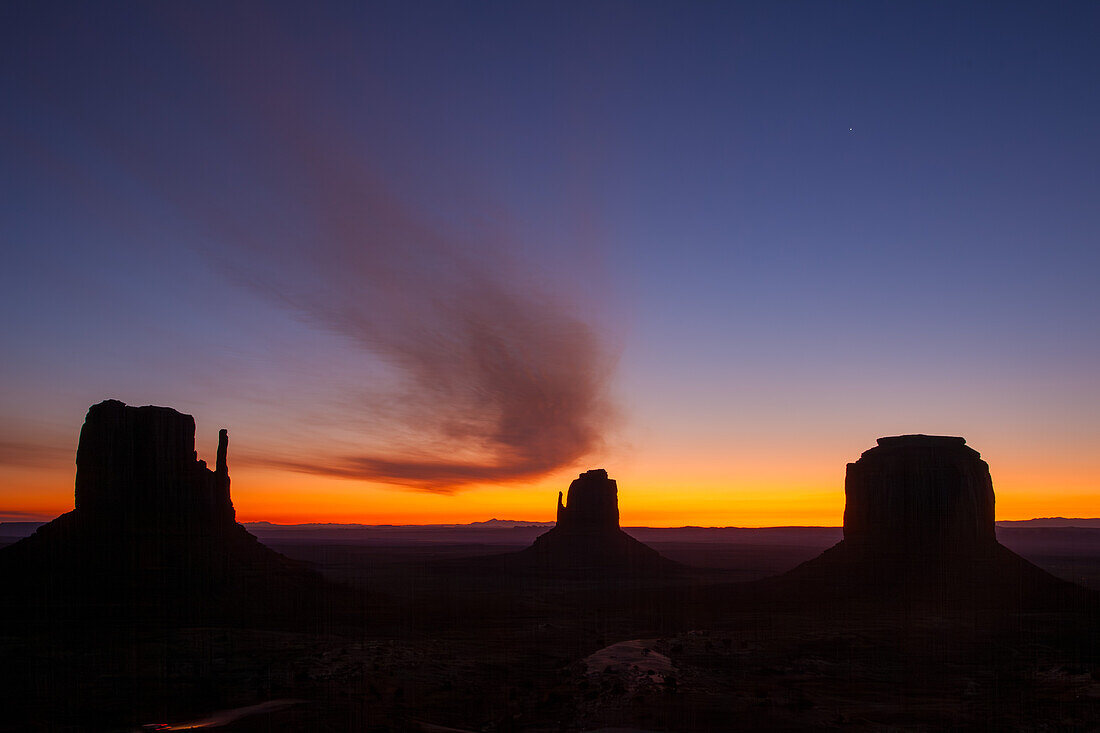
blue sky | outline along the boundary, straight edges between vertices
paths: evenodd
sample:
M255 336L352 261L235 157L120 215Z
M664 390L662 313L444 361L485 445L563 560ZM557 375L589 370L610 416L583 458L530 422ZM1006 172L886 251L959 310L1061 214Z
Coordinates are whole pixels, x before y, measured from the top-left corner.
M799 493L838 483L839 467L883 433L959 432L1004 467L1009 495L1048 495L1067 512L1095 498L1100 465L1083 455L1100 439L1096 278L1100 260L1098 7L1092 3L399 3L351 4L8 4L3 11L1 192L3 393L0 416L10 488L34 469L63 478L71 460L44 461L37 445L65 453L86 406L107 396L193 411L210 437L222 423L241 427L253 456L297 450L332 461L413 452L418 463L456 454L491 469L492 481L552 482L596 462L648 487L683 481L733 495L789 451L808 457L765 481L797 505ZM465 308L478 327L504 343L518 371L496 376L453 330ZM523 420L515 389L495 385L546 367L532 382L554 448ZM438 395L410 403L409 389L431 390L453 335L457 367ZM377 489L374 474L362 480L365 513ZM34 503L11 488L11 508ZM374 243L368 255L354 249L364 235Z

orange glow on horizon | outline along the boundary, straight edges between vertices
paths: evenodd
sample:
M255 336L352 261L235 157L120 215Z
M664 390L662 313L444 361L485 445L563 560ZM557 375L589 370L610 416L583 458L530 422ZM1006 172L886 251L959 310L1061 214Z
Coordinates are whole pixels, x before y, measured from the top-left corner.
M257 467L243 467L232 471L232 497L239 521L269 521L274 523L461 524L494 518L533 521L554 521L558 490L565 490L578 471L570 470L521 486L485 485L446 495ZM679 475L676 480L636 476L626 471L610 471L619 484L622 526L676 527L681 526L841 526L844 506L843 469L830 468L828 479L812 480L819 465L796 469L787 467L785 481L768 481L762 466L755 472L743 471L740 481L723 480L719 471L706 472L692 480ZM1056 516L1095 517L1100 499L1092 476L1023 468L1016 473L993 469L998 521ZM73 508L73 468L2 467L0 474L3 490L0 512L9 521L50 519ZM1057 486L1057 490L1035 490L1036 485Z

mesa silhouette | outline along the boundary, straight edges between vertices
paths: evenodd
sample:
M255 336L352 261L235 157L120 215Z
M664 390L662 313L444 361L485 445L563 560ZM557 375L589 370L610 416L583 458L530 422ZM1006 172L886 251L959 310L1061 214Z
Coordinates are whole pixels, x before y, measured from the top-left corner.
M1073 608L1095 602L1095 594L1053 576L1001 545L996 539L994 519L994 491L988 464L961 437L931 436L918 434L879 438L876 445L847 466L843 541L782 576L753 584L769 598L874 599L947 607L970 606L1010 608Z
M616 481L609 478L606 469L592 469L581 474L570 485L564 503L562 491L558 495L557 520L553 528L536 538L532 546L512 556L512 565L550 572L577 575L604 574L634 576L675 572L681 568L679 564L665 558L651 548L635 539L622 530L619 523L618 490Z
M236 522L230 495L227 430L220 430L215 471L211 471L195 452L195 419L167 407L131 407L114 399L91 406L82 426L76 460L75 509L40 527L34 534L0 551L0 579L8 590L1 604L8 612L67 616L85 620L101 617L119 617L242 620L297 617L308 612L326 586L320 575L268 548Z

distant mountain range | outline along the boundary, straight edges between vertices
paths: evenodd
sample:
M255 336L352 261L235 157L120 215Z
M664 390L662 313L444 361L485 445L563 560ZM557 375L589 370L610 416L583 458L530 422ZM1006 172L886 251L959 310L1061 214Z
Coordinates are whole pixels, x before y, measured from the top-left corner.
M553 527L555 522L538 522L522 520L504 520L493 518L493 519L463 524L415 524L405 525L383 524L378 525L355 523L316 523L294 524L278 524L265 521L249 522L241 523L250 530L325 530L352 529L420 528L427 530L435 528L442 529L459 529L463 528L478 529L508 529L516 527Z
M551 528L555 523L493 518L489 520L458 524L397 525L386 524L378 525L354 523L326 523L280 524L264 521L241 523L249 531L262 533L303 531L308 532L350 530L371 530L380 532L407 531L422 531L427 532L448 530L459 531L467 530L474 531ZM1024 520L1004 520L995 522L998 527L1011 528L1060 528L1065 527L1100 528L1100 518L1078 518L1049 517ZM0 537L11 539L29 536L46 522L26 521L0 522ZM839 527L798 527L794 526L759 528L719 527L704 527L692 526L668 529L690 530L704 535L709 530L742 530L756 532L764 532L782 530L839 530ZM649 530L659 532L663 528L629 527L630 530Z
M0 522L0 537L15 538L20 538L30 536L38 527L43 526L47 522L35 521L14 521L10 522Z
M1049 517L1047 518L1037 518L1026 520L1015 520L997 521L995 525L1003 527L1085 527L1100 528L1100 518L1075 518Z
M389 524L331 523L279 524L263 521L241 523L250 530L308 530L331 529L377 529L394 528L406 529L419 528L427 530L435 528L442 529L508 529L522 527L552 527L556 524L552 521L544 522L493 518L493 519L462 524L419 524L397 525ZM997 520L996 525L1002 527L1089 527L1100 528L1100 518L1079 518L1048 517L1023 520ZM713 529L775 530L782 529L834 529L834 527L785 525L773 527L748 527L728 526L724 527L692 525L667 529L706 530ZM665 529L638 526L631 529ZM3 534L4 523L0 523L0 534Z

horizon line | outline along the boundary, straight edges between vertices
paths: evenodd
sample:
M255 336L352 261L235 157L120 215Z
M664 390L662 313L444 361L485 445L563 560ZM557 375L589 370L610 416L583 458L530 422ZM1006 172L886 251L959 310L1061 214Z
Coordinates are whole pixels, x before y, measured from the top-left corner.
M263 525L279 528L312 527L349 528L438 527L474 527L480 525L506 525L540 527L554 526L557 522L549 520L500 519L493 517L489 519L466 522L394 523L345 522L333 521L312 521L285 523L266 520L237 520L242 526ZM821 524L728 525L712 525L686 524L682 525L620 525L625 529L828 529L843 529L843 525ZM1045 516L1025 519L995 519L995 524L1015 524L1042 521L1077 521L1100 522L1100 517L1077 517ZM0 514L0 524L46 524L57 517L47 518Z

